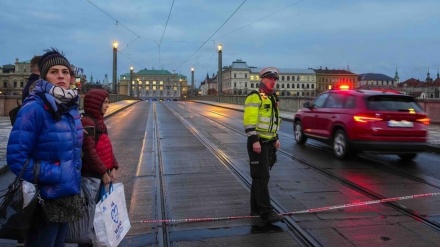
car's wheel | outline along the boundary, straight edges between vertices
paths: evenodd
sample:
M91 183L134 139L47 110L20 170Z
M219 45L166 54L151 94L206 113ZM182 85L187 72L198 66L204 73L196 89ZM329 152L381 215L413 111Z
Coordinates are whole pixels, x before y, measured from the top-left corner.
M417 153L409 153L407 154L400 154L399 156L401 160L406 161L410 161L414 159L417 155Z
M301 123L302 122L298 120L294 122L293 129L294 134L296 143L299 144L303 144L307 141L307 137L304 134L303 129Z
M333 150L336 157L340 159L344 159L348 157L349 155L349 147L347 137L344 131L340 129L335 132L333 140Z

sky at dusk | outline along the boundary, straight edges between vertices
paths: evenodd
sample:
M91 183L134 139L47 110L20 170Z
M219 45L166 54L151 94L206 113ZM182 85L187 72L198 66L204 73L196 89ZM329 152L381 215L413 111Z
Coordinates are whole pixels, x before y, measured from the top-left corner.
M223 44L222 65L227 66L239 59L254 67L276 66L280 68L303 69L312 68L349 69L354 73L380 73L393 77L397 67L401 81L411 78L425 80L428 70L434 79L440 68L439 52L440 48L440 0L312 0L215 0L62 0L32 0L26 1L2 0L0 20L0 65L14 64L17 57L20 61L30 60L34 55L41 55L45 49L54 47L62 51L73 65L81 68L89 80L92 74L95 81L104 79L105 74L112 79L112 42L118 41L118 77L128 72L131 65L135 72L142 69L163 69L190 77L190 68L195 67L195 81L198 86L205 77L217 73L218 65L217 44Z

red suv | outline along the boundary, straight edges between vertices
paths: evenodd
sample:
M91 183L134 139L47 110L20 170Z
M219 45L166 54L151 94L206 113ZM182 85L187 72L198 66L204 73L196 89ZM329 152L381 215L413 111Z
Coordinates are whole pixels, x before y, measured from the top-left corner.
M362 151L374 152L386 154L397 154L402 160L413 160L417 154L425 150L428 132L427 130L430 120L424 111L413 97L396 92L373 90L353 89L355 90L332 90L321 93L312 103L307 101L299 111L294 114L293 129L297 144L304 144L308 138L318 140L331 145L337 158L343 159L352 154Z

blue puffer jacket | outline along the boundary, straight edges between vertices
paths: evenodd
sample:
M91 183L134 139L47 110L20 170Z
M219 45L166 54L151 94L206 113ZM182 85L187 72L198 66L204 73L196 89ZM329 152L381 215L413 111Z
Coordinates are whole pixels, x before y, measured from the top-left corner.
M80 193L81 169L81 153L83 138L83 130L78 109L78 104L74 104L59 115L60 119L56 121L49 111L49 106L57 111L58 107L53 96L47 93L45 95L49 104L44 104L43 100L37 95L38 91L52 87L51 83L41 80L37 82L40 87L36 87L32 93L28 96L18 114L16 121L10 134L7 149L7 164L12 172L18 175L29 156L29 163L23 177L27 181L34 183L37 182L40 193L43 199L53 199L78 194ZM33 171L39 166L39 171Z

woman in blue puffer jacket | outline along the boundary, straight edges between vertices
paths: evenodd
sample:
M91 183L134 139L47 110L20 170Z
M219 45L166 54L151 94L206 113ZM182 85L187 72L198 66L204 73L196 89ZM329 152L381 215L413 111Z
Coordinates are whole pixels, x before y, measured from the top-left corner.
M74 83L75 77L70 64L63 54L54 49L50 49L42 56L39 66L41 79L35 82L35 88L25 100L18 114L9 138L7 148L7 162L10 170L15 174L19 174L27 160L29 161L23 177L27 181L36 184L41 197L44 201L45 224L32 227L25 242L25 246L63 246L69 221L76 221L83 217L83 208L80 196L81 168L81 153L83 138L83 130L80 118L78 100L78 94L76 89L70 89L70 85Z

